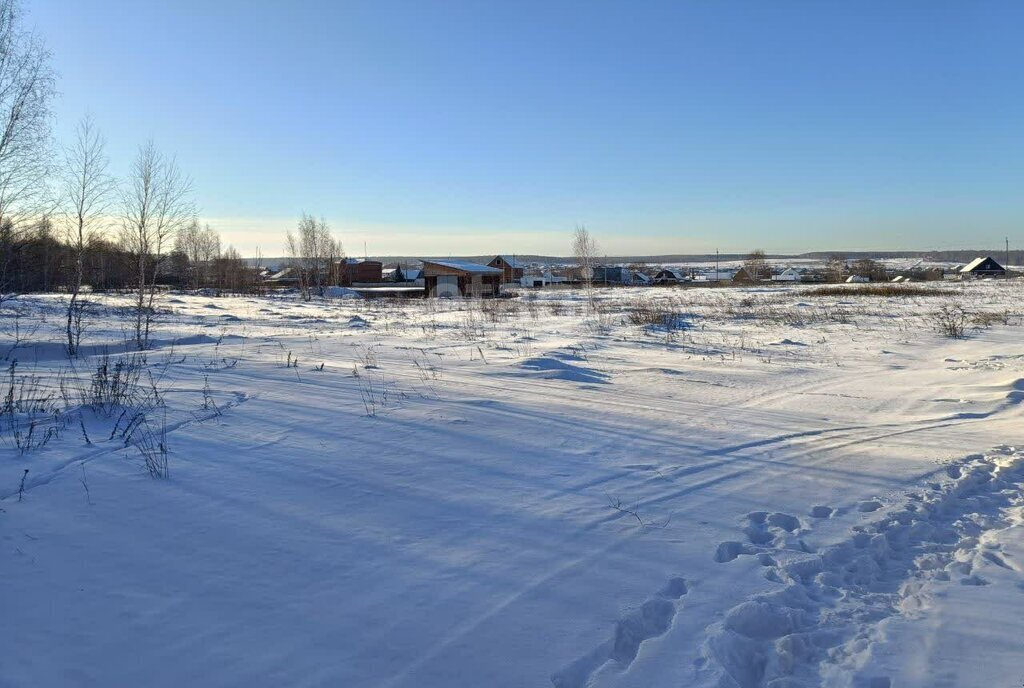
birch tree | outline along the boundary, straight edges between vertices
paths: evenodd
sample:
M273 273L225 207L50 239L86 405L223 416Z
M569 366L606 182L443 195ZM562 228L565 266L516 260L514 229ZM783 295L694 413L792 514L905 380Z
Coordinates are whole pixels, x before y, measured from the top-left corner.
M771 269L767 259L767 253L762 249L754 249L745 259L743 265L746 273L751 280L757 281L762 279L766 279L771 276Z
M289 231L286 235L285 247L290 266L299 273L300 284L303 300L310 300L312 289L323 287L330 278L334 260L345 257L340 240L334 237L326 220L322 218L318 220L311 215L303 213L300 219L296 234Z
M23 14L19 0L0 0L0 225L4 232L4 240L0 245L0 290L6 285L11 254L21 230L53 208L47 182L53 169L51 138L51 102L55 93L55 76L50 64L50 54L40 39L23 27Z
M593 284L594 270L599 249L596 241L584 225L577 225L573 234L572 248L579 276L582 281L590 310L593 311L595 307L595 300Z
M141 350L148 348L154 312L155 282L165 253L171 246L175 234L194 220L196 212L192 199L192 181L181 172L174 158L168 158L161 154L151 141L141 147L131 169L123 195L123 210L121 236L123 247L133 259L135 274L135 295L133 333L136 346Z
M70 293L66 315L66 345L70 357L78 353L82 331L83 313L79 297L83 282L85 256L89 246L102 235L107 226L107 213L110 208L115 187L114 179L108 174L108 159L105 153L105 141L90 117L84 117L77 127L75 141L64 150L62 201L64 205L64 240L70 251L72 272L68 287Z
M212 281L212 274L214 265L221 253L220 235L207 224L201 228L198 221L194 220L179 232L175 245L177 250L184 254L188 259L189 264L191 287L196 288L207 285Z

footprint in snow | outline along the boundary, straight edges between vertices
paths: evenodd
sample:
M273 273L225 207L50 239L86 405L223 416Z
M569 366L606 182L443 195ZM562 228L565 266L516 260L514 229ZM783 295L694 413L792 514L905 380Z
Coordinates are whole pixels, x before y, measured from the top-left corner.
M669 579L657 594L623 617L616 623L613 637L552 676L551 680L554 688L584 688L589 682L594 673L609 661L615 661L624 668L630 666L637 656L642 645L647 640L663 635L671 627L678 610L678 600L688 593L688 585L683 577L677 576Z

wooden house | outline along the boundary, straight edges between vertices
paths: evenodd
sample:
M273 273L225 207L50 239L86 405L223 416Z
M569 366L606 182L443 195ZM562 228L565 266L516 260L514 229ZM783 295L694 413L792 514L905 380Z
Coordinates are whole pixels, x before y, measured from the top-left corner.
M761 281L760 278L750 274L746 266L742 266L732 275L732 282L739 284L752 284Z
M465 261L453 260L423 260L422 275L424 279L426 294L432 297L459 297L484 298L495 297L499 295L504 273L504 269Z
M381 282L383 278L383 265L380 261L344 259L335 263L335 270L334 281L338 284L344 286L351 286L352 284Z
M514 256L509 256L497 255L487 264L489 267L501 269L503 274L502 279L503 283L519 282L525 274L525 267L516 260Z
M958 272L961 278L1006 277L1006 269L1002 266L990 256L985 257L979 257L970 263L961 268Z

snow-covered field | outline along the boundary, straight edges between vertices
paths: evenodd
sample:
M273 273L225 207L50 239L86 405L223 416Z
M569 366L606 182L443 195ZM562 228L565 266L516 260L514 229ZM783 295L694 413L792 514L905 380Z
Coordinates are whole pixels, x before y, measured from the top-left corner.
M172 295L163 300L153 348L142 357L124 355L125 318L115 297L96 305L86 336L88 355L71 362L62 354L60 297L20 297L0 310L6 337L0 420L0 686L36 686L654 687L1017 686L1024 678L1024 347L1021 343L1024 281L916 285L949 293L909 297L812 296L807 289L598 290L594 313L579 291L551 291L491 302L334 300L304 303L293 298L218 298ZM935 330L932 313L951 302L964 306L973 322L965 339L948 339ZM168 478L150 478L146 458L160 471L165 457Z

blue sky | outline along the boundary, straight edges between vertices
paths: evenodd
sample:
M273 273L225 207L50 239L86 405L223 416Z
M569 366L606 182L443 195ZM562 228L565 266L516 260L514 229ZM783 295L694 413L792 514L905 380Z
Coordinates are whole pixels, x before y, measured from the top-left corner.
M1024 245L1024 2L922 0L837 2L804 0L587 2L390 1L344 2L25 0L30 21L50 46L61 78L57 134L66 139L78 118L90 111L107 136L114 169L123 174L138 145L151 137L194 178L201 215L246 254L280 255L283 234L304 211L327 217L351 253L391 254L568 253L572 226L585 222L608 253L624 254L750 250L913 249L999 246L1006 234Z

